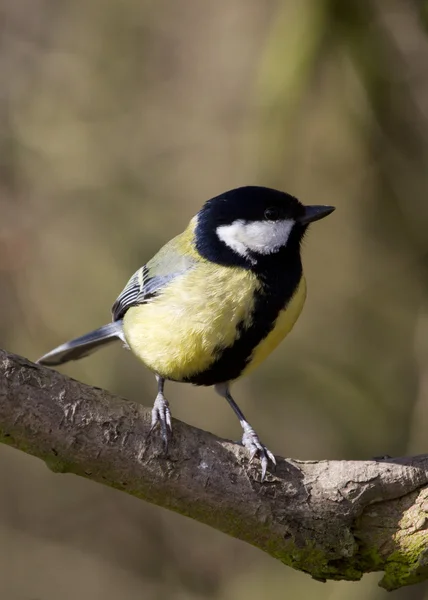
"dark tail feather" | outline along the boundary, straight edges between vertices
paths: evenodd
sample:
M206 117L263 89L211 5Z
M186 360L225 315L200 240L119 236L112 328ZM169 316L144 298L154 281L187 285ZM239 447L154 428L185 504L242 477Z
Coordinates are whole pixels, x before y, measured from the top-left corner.
M36 361L37 363L48 366L56 366L70 361L77 360L89 355L100 347L122 339L123 341L122 320L110 323L80 337L70 341L56 348L43 356Z

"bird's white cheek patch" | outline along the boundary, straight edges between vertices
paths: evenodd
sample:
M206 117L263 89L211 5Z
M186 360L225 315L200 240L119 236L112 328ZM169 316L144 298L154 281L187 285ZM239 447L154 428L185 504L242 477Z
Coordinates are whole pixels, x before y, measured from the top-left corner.
M218 227L216 231L219 238L222 241L233 250L242 256L247 256L251 253L261 254L265 255L274 253L287 244L288 239L295 222L292 220L268 221L260 221L248 222L241 220L237 220L231 224Z

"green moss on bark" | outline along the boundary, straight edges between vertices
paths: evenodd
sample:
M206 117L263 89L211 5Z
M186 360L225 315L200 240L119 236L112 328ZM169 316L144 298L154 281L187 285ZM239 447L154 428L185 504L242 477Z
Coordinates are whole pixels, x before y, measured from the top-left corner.
M414 533L413 535L402 536L399 542L399 548L389 556L385 564L385 574L380 584L383 587L388 590L394 590L407 585L415 584L427 579L428 575L428 533L426 530Z

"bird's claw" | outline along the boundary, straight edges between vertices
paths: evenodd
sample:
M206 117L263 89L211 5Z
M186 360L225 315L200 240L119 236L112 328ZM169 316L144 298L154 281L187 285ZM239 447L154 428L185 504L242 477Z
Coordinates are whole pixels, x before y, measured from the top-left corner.
M257 434L251 426L244 426L244 433L242 437L242 443L249 453L249 461L251 464L255 457L258 456L261 462L261 482L265 478L267 467L270 460L275 467L276 463L276 459L270 450L264 445L260 441Z
M164 395L158 394L154 403L152 411L151 426L149 433L149 436L154 431L157 426L160 426L161 434L164 445L165 451L166 452L168 448L169 439L172 432L171 411L170 413L169 404Z

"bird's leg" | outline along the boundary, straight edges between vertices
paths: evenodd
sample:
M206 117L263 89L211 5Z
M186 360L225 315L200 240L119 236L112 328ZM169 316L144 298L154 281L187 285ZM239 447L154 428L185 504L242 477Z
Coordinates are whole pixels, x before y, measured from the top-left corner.
M164 395L164 386L165 380L157 374L156 376L158 387L158 392L153 407L150 434L159 424L161 431L161 435L164 443L165 451L166 453L168 446L169 438L172 431L171 416L168 402Z
M228 383L215 385L215 389L218 394L227 400L229 404L237 416L243 430L242 443L249 453L251 462L257 454L260 458L262 470L262 482L264 479L269 460L276 466L276 461L274 456L265 445L261 443L257 434L248 422L239 407L234 400L230 393Z

